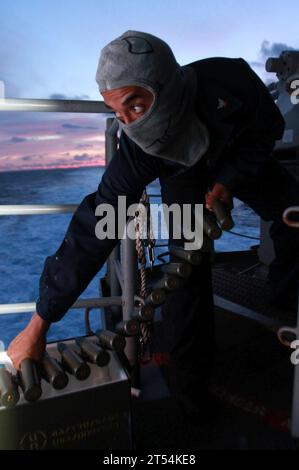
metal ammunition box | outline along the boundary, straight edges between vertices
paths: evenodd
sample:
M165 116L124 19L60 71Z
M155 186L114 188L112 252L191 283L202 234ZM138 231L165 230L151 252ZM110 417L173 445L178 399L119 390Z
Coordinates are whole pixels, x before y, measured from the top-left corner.
M0 406L0 450L81 449L132 449L130 391L130 382L116 355L113 351L109 351L111 359L108 365L102 368L90 363L91 373L85 381L79 381L73 376L68 373L69 381L67 387L62 390L56 390L46 381L42 379L42 397L32 404L25 401L22 392L20 400L14 408L10 409ZM57 350L55 342L47 346L47 352L60 361L60 355ZM71 346L75 341L70 340L64 342Z

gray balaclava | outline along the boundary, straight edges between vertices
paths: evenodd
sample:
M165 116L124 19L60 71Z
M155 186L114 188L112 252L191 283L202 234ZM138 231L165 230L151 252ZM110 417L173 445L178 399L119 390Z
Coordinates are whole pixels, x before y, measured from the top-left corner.
M188 166L194 165L206 152L209 146L209 134L205 124L200 121L194 110L194 101L197 85L197 79L194 71L191 67L178 65L171 49L163 40L150 34L136 31L127 31L104 47L101 52L96 77L100 92L132 85L142 87L150 91L154 96L153 103L144 115L130 124L125 124L118 120L121 128L127 135L148 154L159 157Z

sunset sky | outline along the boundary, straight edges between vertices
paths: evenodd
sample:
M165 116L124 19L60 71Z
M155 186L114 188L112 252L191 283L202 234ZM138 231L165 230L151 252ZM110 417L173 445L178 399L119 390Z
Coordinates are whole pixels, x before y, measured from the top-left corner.
M57 98L95 100L101 99L94 79L100 50L108 42L129 29L149 32L163 38L172 48L179 63L183 64L206 57L218 56L243 57L265 81L272 81L276 75L264 72L264 61L270 56L277 56L284 49L299 49L298 21L299 15L299 0L288 0L281 2L266 0L163 0L84 0L0 0L0 79L4 84L6 98ZM104 118L94 114L16 113L1 112L0 117L0 171L45 168L87 166L97 166L104 163Z

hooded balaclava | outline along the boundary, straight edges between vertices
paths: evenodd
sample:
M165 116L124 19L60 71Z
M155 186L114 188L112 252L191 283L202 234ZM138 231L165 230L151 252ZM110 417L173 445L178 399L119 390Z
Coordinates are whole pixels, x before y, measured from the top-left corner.
M169 46L162 40L150 34L134 31L128 31L104 47L101 52L96 77L100 92L131 85L142 87L150 91L154 98L150 107L143 116L131 123L125 124L118 120L120 127L130 139L131 139L147 153L154 156L159 157L187 166L192 166L205 154L209 146L209 134L205 124L200 121L194 110L194 102L197 85L196 75L193 69L187 66L179 66Z

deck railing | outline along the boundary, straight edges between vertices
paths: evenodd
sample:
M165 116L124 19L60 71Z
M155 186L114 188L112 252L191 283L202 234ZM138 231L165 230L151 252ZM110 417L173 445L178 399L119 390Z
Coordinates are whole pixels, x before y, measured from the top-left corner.
M106 297L79 299L69 308L74 309L83 308L87 309L109 307L113 310L122 308L122 315L124 320L129 319L132 315L136 298L134 289L137 270L137 258L134 240L127 237L120 241L114 249L107 260L107 279L111 296ZM118 141L118 123L111 115L111 110L105 106L104 102L96 101L31 99L1 99L0 104L0 111L11 112L53 112L76 113L94 113L106 115L105 148L105 156L106 166L110 162L117 149ZM0 205L0 216L23 215L42 215L69 213L73 213L78 206L65 204L43 205L38 204L32 205ZM23 303L0 304L0 314L30 313L36 311L36 303L32 301ZM136 360L136 345L133 339L127 338L126 354L133 364ZM119 281L120 276L123 280L122 286ZM155 198L160 195L151 195ZM116 273L116 264L119 268ZM119 266L120 258L122 262Z

